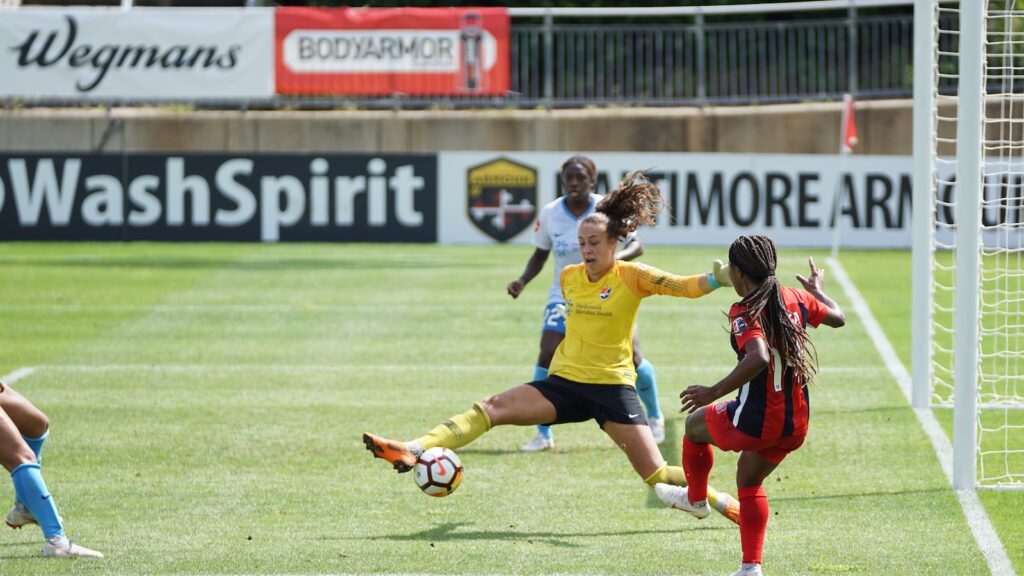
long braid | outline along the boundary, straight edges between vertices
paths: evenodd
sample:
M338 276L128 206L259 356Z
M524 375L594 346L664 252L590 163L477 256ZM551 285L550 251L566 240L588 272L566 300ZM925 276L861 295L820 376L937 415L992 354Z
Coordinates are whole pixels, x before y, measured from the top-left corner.
M809 384L817 370L817 358L814 346L803 327L794 323L791 319L783 301L780 284L775 275L777 256L775 245L769 237L761 235L739 237L731 246L729 252L730 262L758 283L758 287L739 303L746 309L739 315L746 316L749 323L759 319L770 347L778 351L783 366L791 366L803 383Z
M640 170L628 173L613 190L598 203L595 212L584 218L580 223L589 222L607 225L608 237L623 238L633 232L642 224L655 225L657 215L666 204L657 185L649 181Z

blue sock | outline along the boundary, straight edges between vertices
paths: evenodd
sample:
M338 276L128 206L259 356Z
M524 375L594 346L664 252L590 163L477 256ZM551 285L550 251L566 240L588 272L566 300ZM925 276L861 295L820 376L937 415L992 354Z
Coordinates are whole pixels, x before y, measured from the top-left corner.
M637 377L636 384L637 392L646 409L647 414L647 418L652 419L662 418L662 415L658 399L656 377L653 365L645 359L636 367Z
M534 381L542 380L546 378L549 370L538 365L535 366ZM538 433L547 439L551 439L552 436L550 426L538 425L537 427Z
M37 437L31 437L24 435L21 436L34 453L38 464L41 464L41 452L43 445L49 434L49 428L43 435Z
M22 438L34 453L36 458L36 463L41 465L41 451L44 443L49 433L49 428L43 435L37 437L31 437L22 435ZM17 503L22 501L16 497Z
M18 466L11 473L17 499L24 504L36 519L40 526L45 537L63 536L64 532L57 509L41 475L40 466L36 463L26 463Z

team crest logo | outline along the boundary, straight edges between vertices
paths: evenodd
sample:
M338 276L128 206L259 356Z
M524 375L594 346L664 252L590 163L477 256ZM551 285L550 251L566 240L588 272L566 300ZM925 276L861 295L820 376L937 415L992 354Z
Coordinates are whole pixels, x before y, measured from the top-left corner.
M606 286L606 287L601 288L600 292L599 293L599 297L603 300L607 299L611 294L612 293L612 289L611 288Z
M491 237L500 242L505 242L530 227L534 220L537 210L537 170L504 158L500 158L471 168L467 171L467 199L468 215L475 226Z
M746 323L742 317L736 317L733 322L733 334L738 335L742 334L746 331L747 327Z

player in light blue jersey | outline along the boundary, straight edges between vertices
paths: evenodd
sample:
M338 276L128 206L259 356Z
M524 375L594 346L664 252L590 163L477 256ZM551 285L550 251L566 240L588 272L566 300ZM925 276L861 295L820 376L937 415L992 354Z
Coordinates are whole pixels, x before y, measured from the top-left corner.
M535 250L530 258L522 275L507 286L507 292L516 299L529 282L541 272L550 254L554 253L554 274L544 314L539 355L533 378L536 382L545 379L553 354L565 336L565 306L559 281L561 271L565 266L581 262L577 230L579 220L592 213L602 196L592 193L597 183L596 166L590 158L576 155L563 162L561 176L564 195L542 207L534 229ZM660 445L665 439L664 420L657 397L656 377L653 365L642 357L636 332L634 327L633 342L633 359L637 374L636 383L637 391L647 411L647 419L656 442ZM522 447L522 451L543 451L553 447L553 437L549 426L540 425L536 436ZM643 254L643 245L633 232L624 239L615 258L622 260L631 260Z
M22 395L0 381L0 464L9 471L14 485L15 503L4 520L12 528L17 529L29 524L37 524L43 533L44 542L41 554L45 557L84 558L101 558L103 554L71 542L65 533L62 519L42 477L40 467L42 446L49 432L49 419Z

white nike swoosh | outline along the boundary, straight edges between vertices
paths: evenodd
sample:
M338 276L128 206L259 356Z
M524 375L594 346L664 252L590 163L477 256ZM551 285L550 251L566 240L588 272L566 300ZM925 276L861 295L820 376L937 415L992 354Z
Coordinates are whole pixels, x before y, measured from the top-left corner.
M631 419L635 418L639 416L639 414L628 414L628 417Z

